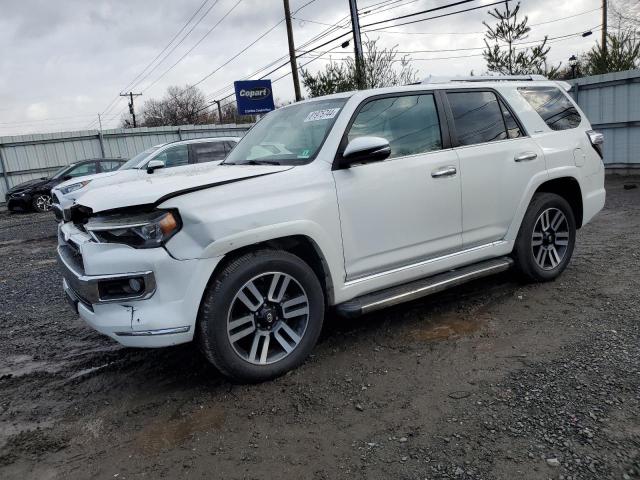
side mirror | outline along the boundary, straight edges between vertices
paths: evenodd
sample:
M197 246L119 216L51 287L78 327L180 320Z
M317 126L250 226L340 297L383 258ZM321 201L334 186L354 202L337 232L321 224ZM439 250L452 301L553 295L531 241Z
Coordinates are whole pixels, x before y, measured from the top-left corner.
M146 167L147 173L149 174L153 174L157 169L161 169L165 167L165 162L161 160L152 160L150 161L149 161Z
M379 137L369 137L365 136L356 138L349 143L342 155L341 166L347 168L356 163L366 163L384 160L390 156L391 152L389 143L386 139Z

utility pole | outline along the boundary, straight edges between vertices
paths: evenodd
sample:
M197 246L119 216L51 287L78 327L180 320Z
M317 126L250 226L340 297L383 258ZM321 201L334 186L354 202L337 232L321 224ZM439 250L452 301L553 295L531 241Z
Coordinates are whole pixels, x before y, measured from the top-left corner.
M606 59L608 53L607 44L607 0L602 0L602 35L601 39L603 55L606 63L607 57Z
M140 96L143 94L141 93L134 94L133 92L128 92L130 93L121 93L120 96L124 97L128 97L130 98L130 102L128 103L129 111L132 116L133 129L137 127L135 113L133 96Z
M296 101L300 101L302 98L300 88L297 65L291 18L289 0L283 0L284 4L285 18L286 20L287 34L292 76L294 87Z
M103 158L105 158L105 153L103 137L103 131L101 118L101 114L99 112L98 115L99 132L98 136L102 157Z
M219 123L222 124L222 118L221 101L219 100L213 100L213 103L217 104L218 113L219 117Z
M363 72L364 60L361 40L361 36L357 3L357 0L349 0L350 6L351 20L353 33L355 54L356 74L357 87L361 89L364 88L364 77Z

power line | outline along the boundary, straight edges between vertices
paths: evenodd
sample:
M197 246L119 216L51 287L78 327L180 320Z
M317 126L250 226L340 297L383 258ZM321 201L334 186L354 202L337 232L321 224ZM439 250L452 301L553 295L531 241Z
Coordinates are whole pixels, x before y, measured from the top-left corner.
M222 23L243 0L238 0L220 19L220 20L213 25L196 43L175 62L157 78L150 84L143 89L144 92L153 86L179 63L201 43L212 31Z
M378 21L363 25L362 24L362 28L364 28L390 22L391 21L399 20L437 11L449 8L460 5L469 3L477 0L459 0L459 1L445 5L408 14Z
M154 59L131 81L120 91L131 89L143 80L159 66L189 35L193 30L208 14L218 1L216 0L198 20L192 27L172 49L155 65L151 71L147 72L144 78L140 80L136 83L137 80L151 64L153 64L162 53L166 51L173 42L202 9L209 0L205 0L192 15L189 19L172 39ZM117 94L114 98L102 112L102 114L106 114L113 106L119 98ZM93 125L98 120L94 120L89 126Z
M492 3L486 4L481 6L473 7L456 11L416 20L410 21L389 26L390 28L401 26L442 18L457 14L464 13L481 9L491 6L502 4L506 2L513 1L511 0L500 0ZM365 31L364 33L368 33L382 30L389 27L380 27ZM372 25L371 24L367 25L364 25L363 28Z
M175 44L165 56L150 70L143 77L133 84L130 88L134 88L139 85L147 78L179 47L193 31L211 11L217 4L220 0L215 0L201 17L194 23L186 34L181 38L179 42ZM202 38L198 43L202 41Z
M201 4L181 28L171 39L165 46L156 56L152 61L148 63L142 71L128 84L122 90L124 91L130 88L133 88L133 83L163 54L176 39L184 30L187 26L203 8L207 4L209 0L204 0Z

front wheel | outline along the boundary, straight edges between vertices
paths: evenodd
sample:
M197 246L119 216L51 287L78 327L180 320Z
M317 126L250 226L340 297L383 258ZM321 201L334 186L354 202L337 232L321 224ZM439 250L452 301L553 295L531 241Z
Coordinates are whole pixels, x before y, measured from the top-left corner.
M276 250L261 250L243 255L229 264L218 274L205 293L199 317L199 344L207 359L226 376L241 382L258 382L276 377L300 365L310 353L320 335L324 314L324 297L321 285L313 270L298 257L287 252Z
M38 212L47 212L51 210L52 206L52 198L49 194L40 193L35 195L32 201L32 205L34 209Z
M553 280L563 272L570 260L575 245L576 231L575 218L571 207L566 200L558 195L550 193L537 193L533 198L525 215L516 240L514 251L514 258L517 268L526 279L533 281L540 282Z

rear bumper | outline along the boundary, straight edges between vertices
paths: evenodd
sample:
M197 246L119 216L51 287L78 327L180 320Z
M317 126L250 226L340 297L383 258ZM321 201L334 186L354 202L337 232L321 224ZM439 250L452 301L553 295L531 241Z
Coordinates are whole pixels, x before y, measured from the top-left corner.
M606 191L604 185L605 175L603 167L601 170L596 173L585 178L586 188L585 194L583 194L583 214L582 225L584 225L591 221L596 214L604 207L606 199Z

